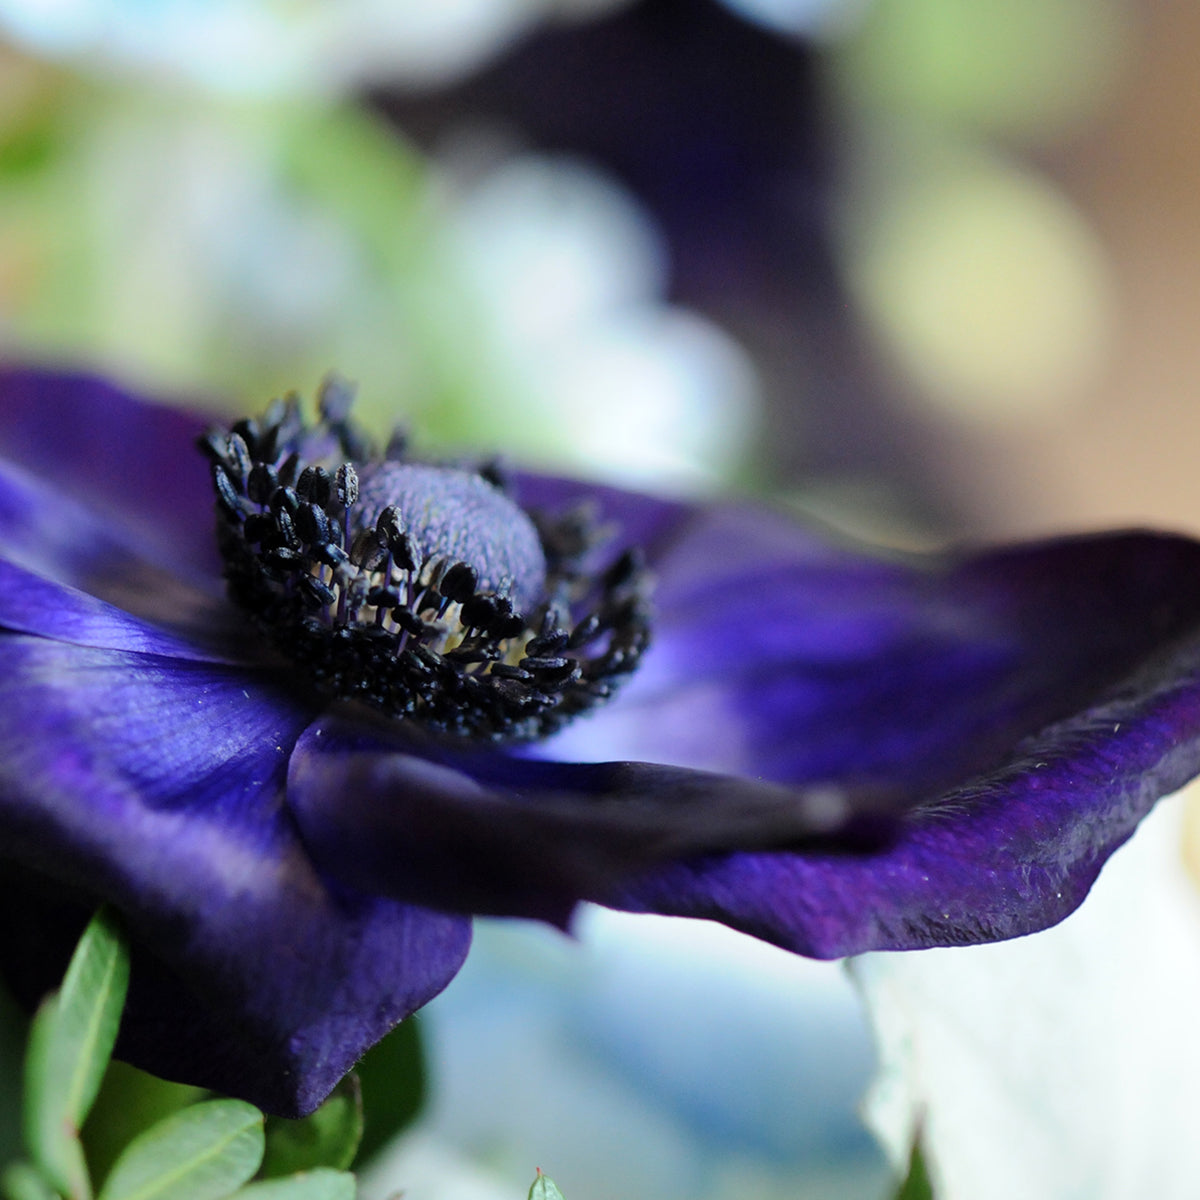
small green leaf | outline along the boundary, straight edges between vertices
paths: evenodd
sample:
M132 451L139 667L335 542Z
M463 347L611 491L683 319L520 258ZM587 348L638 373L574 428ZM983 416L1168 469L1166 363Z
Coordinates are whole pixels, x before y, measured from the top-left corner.
M924 1161L919 1140L915 1140L911 1152L908 1173L906 1178L895 1195L895 1200L934 1200L934 1194Z
M528 1200L564 1200L562 1194L552 1180L542 1173L539 1167L535 1180L528 1193Z
M361 1084L363 1110L365 1114L363 1132L357 1160L358 1165L365 1163L417 1116L424 1102L426 1087L426 1073L419 1025L416 1018L410 1016L367 1053L355 1069Z
M237 1100L215 1100L202 1102L168 1116L134 1139L117 1159L100 1193L99 1200L222 1200L252 1177L263 1157L263 1115L253 1106Z
M131 1141L163 1118L209 1096L205 1089L166 1081L118 1061L110 1063L91 1112L83 1127L81 1139L95 1185L101 1185L116 1160Z
M52 994L43 1001L31 1024L25 1064L25 1097L23 1131L27 1150L37 1168L56 1190L71 1200L90 1200L91 1186L77 1129L64 1112L65 1096L71 1085L63 1078L71 1064L59 1062L62 1044L58 1037L60 1008L58 994Z
M19 1161L8 1164L0 1178L0 1192L6 1200L59 1200L58 1194L45 1181L42 1176L30 1163Z
M129 959L126 943L114 913L103 907L92 919L83 934L71 961L59 995L59 1037L63 1043L61 1052L73 1062L64 1110L77 1129L81 1126L94 1100L110 1058L117 1034L128 985Z
M270 1179L323 1167L344 1170L352 1163L362 1135L363 1121L361 1090L357 1077L352 1074L344 1079L318 1110L306 1118L295 1120L267 1116L265 1129L266 1143L261 1176Z
M60 993L44 1002L33 1024L26 1058L24 1136L30 1156L49 1182L69 1197L87 1200L91 1192L78 1138L79 1130L93 1102L113 1049L127 988L129 965L127 949L114 914L102 908L87 926L74 953Z
M267 1180L253 1183L235 1193L229 1200L356 1200L356 1178L352 1173L322 1168L282 1178Z

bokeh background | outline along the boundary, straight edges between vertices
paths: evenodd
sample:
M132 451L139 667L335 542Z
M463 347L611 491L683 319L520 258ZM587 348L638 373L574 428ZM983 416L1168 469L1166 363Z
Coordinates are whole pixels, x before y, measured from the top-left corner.
M1200 6L1141 0L236 0L0 0L0 351L8 358L93 367L155 394L242 412L291 387L308 392L331 366L360 381L362 413L381 429L402 419L431 447L455 443L657 491L764 493L855 535L911 546L1116 524L1200 528L1200 411L1191 394L1200 370ZM422 1017L434 1088L424 1120L367 1181L368 1194L465 1199L519 1196L540 1164L570 1198L882 1197L889 1175L853 1111L872 1069L867 1027L837 966L809 964L698 924L587 913L574 940L519 924L485 924L468 969Z

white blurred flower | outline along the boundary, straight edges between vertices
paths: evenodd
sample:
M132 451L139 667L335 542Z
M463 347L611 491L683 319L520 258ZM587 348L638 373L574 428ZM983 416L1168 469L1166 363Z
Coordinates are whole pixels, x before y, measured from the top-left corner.
M654 228L629 196L608 178L573 160L519 156L502 163L472 185L449 210L450 237L458 247L458 271L478 295L483 354L505 364L504 375L519 393L499 409L498 439L509 429L507 414L522 414L518 443L525 454L568 462L579 470L650 490L703 490L734 471L746 451L757 420L758 382L748 357L728 335L700 315L665 302L665 255Z
M862 957L853 968L875 1023L882 1064L866 1113L899 1170L918 1128L937 1200L1192 1200L1200 1177L1200 1048L1196 1016L1200 1000L1200 900L1183 867L1181 828L1183 797L1162 802L1129 843L1112 858L1084 905L1061 925L1036 935L993 945Z
M578 19L617 7L626 0L0 0L0 31L31 53L103 72L131 71L158 79L181 81L226 93L327 92L385 80L415 85L445 82L469 72L539 22L548 19Z

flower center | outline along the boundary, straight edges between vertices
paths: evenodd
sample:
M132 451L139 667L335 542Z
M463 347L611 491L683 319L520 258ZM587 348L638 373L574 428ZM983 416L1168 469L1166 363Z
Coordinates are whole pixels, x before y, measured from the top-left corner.
M542 737L605 698L636 665L649 639L648 582L636 550L607 555L600 525L589 510L578 508L555 517L519 506L495 468L439 465L410 460L403 440L395 435L381 457L349 418L352 393L334 378L321 387L318 422L306 425L295 397L273 403L261 419L240 421L229 431L213 430L200 441L212 464L218 519L217 531L230 593L277 649L298 663L316 689L333 697L358 700L436 731L495 741Z

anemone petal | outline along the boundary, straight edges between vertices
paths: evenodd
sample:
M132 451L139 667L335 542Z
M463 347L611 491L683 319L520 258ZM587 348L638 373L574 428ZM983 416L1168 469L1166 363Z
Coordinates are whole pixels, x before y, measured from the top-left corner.
M17 992L32 1001L52 984L87 910L106 900L123 912L134 942L133 985L118 1054L153 1071L245 1097L272 1111L292 1115L314 1108L365 1049L444 986L461 965L469 940L468 923L333 885L312 866L285 804L289 749L312 715L309 708L247 671L13 635L0 637L0 817L5 939L0 944L0 965Z
M997 765L929 798L906 819L893 846L860 856L801 853L736 853L673 863L614 890L605 902L622 909L711 918L804 954L828 959L875 949L909 949L997 941L1041 930L1061 921L1081 903L1108 857L1126 841L1155 802L1200 772L1200 637L1195 634L1151 657L1120 684L1100 691L1071 715L1018 742Z
M151 545L158 561L187 570L205 569L218 576L219 563L212 537L212 493L207 469L194 444L207 427L205 418L182 408L152 404L95 375L9 366L0 370L0 456L23 465L28 471L53 481L60 492L82 498L100 513L110 515Z
M1141 533L1111 533L948 556L889 556L836 543L774 511L722 504L694 514L650 560L658 579L653 643L619 702L570 727L537 751L548 757L599 759L628 756L796 784L837 777L928 796L1003 764L1018 741L1079 712L1200 625L1200 546L1187 538Z
M128 527L63 492L56 479L44 481L11 464L0 462L0 563L5 573L0 592L0 627L85 644L194 657L225 659L255 655L245 628L223 597L220 578L203 573L166 568Z

